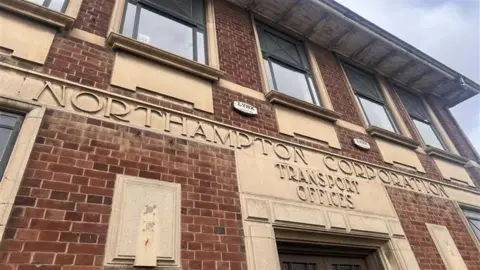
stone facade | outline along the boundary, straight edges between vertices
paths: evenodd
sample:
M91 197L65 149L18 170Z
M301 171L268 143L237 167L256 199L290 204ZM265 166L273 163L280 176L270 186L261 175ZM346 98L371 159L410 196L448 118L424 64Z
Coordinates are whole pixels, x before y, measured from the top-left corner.
M56 32L53 41L36 42L49 47L45 63L15 56L16 43L4 50L0 43L0 110L25 114L25 120L0 184L0 269L11 270L47 269L56 270L134 269L133 265L155 266L159 269L280 270L277 243L286 241L348 246L350 239L358 239L356 246L372 251L366 261L378 259L384 266L368 266L374 269L448 269L452 258L463 261L468 269L480 269L480 246L459 207L480 210L480 178L479 159L439 96L426 95L425 99L454 147L434 156L421 142L414 125L390 82L386 83L386 91L406 130L396 138L403 146L372 133L366 125L341 64L344 59L333 49L309 42L308 48L320 72L316 87L328 96L332 107L323 110L283 97L272 99L265 92L266 84L253 19L260 16L254 7L247 8L236 1L206 0L215 32L208 37L209 51L215 52L220 69L187 61L144 47L137 41L111 38L118 32L115 14L122 14L124 0L69 0L81 4L73 24L63 29L47 23L41 31ZM179 205L180 225L161 232L154 224L153 265L142 264L145 255L121 256L115 264L108 261L106 254L117 252L116 247L106 246L112 226L112 207L117 179L126 175L140 178L152 183L164 182L180 184L181 193ZM126 89L110 84L120 52L133 55L175 73L178 77L206 87L213 111L199 109L191 101L161 89ZM279 124L279 110L282 106L329 127L324 132L338 139L339 147L334 147L321 137L313 138L300 129L292 134L286 134ZM443 254L426 224L442 225L447 228L459 253ZM401 146L417 160L420 168L385 160L386 152ZM257 108L259 115L245 116L231 108L234 101L245 102ZM17 11L15 4L6 3L2 11L29 22L40 19ZM162 233L172 233L180 231L179 246L162 240ZM39 16L50 22L62 17L45 11ZM354 145L353 139L361 139L371 146L367 151ZM132 238L132 250L140 237L124 233L126 241ZM140 223L144 217L139 213L127 221ZM180 252L179 262L163 254ZM454 168L460 175L444 176L448 168ZM154 83L162 77L161 71L157 77L145 77ZM289 126L294 130L304 121ZM14 30L0 28L0 33ZM418 147L404 148L409 143Z

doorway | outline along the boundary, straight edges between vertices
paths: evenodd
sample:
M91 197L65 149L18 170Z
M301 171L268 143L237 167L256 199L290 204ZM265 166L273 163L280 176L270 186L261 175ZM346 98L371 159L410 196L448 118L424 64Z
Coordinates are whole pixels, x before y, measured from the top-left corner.
M367 258L375 253L374 249L345 247L330 245L320 245L300 243L277 242L280 262L281 270L378 270L379 268L371 264Z
M368 270L367 265L365 260L361 258L340 257L318 256L287 255L280 255L281 270Z

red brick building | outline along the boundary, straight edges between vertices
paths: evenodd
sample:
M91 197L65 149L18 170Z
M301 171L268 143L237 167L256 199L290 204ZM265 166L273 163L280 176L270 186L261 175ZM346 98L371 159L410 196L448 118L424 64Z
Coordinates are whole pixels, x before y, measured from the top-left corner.
M182 269L280 270L451 269L480 269L480 158L449 112L449 108L479 93L480 86L333 1L209 0L0 0L0 270L19 270Z

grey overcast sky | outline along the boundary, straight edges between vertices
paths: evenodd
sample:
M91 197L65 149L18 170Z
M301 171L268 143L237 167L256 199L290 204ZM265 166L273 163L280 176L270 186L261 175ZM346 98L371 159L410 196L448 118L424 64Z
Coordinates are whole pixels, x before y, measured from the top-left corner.
M389 32L393 34L460 73L478 83L480 82L480 0L335 0L338 2ZM476 149L480 153L480 94L450 109Z

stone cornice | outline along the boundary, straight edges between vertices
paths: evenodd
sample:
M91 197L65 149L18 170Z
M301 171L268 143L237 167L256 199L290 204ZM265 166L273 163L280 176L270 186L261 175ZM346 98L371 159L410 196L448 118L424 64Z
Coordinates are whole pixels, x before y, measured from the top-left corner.
M11 12L28 17L41 22L58 28L62 30L69 30L73 25L75 18L72 17L65 14L28 1L22 0L0 0L0 8L4 9Z
M371 127L367 128L367 133L372 136L381 138L401 145L411 149L416 149L420 144L419 142L415 140L399 134L394 132L389 131L376 126L369 126Z
M314 104L297 99L282 93L278 91L273 90L266 94L266 98L270 103L275 104L279 104L307 114L309 114L331 122L336 122L340 118L341 114L337 112L315 105Z
M455 154L441 149L429 146L425 149L427 154L433 157L437 157L463 166L469 161L469 159Z
M115 49L120 49L154 61L163 64L176 68L189 73L211 81L217 81L224 76L224 72L219 70L179 56L147 44L138 41L124 36L115 32L111 32L107 39L106 43Z

